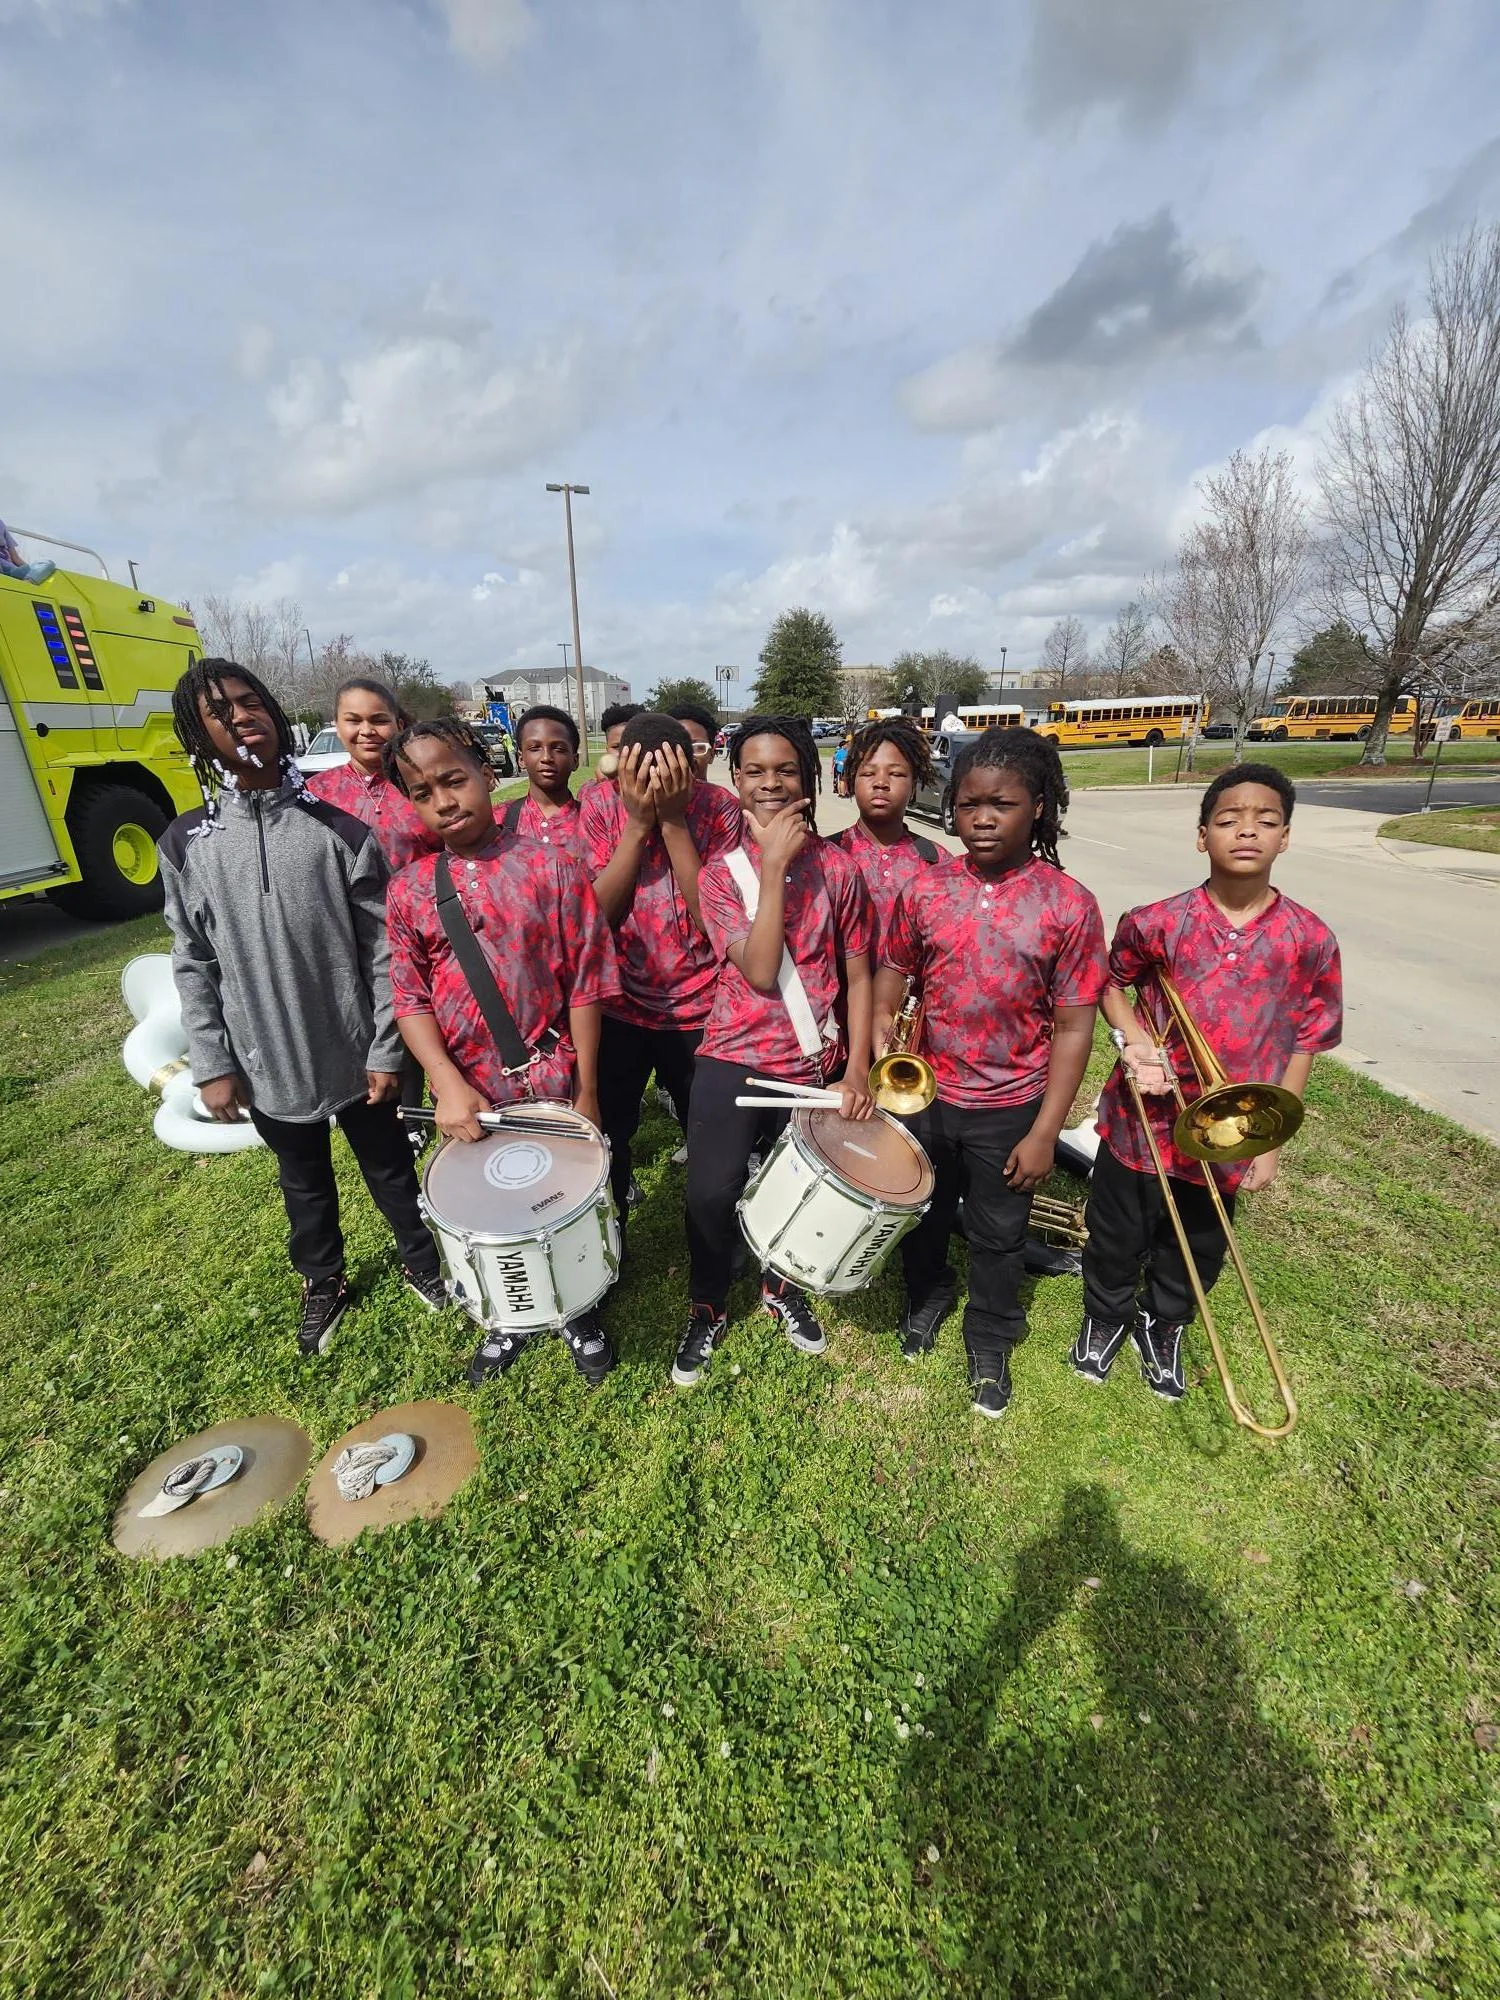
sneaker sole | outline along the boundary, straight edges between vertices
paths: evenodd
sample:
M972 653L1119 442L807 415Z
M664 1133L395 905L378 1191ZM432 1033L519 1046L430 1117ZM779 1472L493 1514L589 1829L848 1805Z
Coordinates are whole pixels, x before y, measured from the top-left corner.
M305 1346L299 1338L299 1350L304 1358L314 1358L324 1353L334 1333L341 1322L348 1308L346 1304L340 1306L338 1311L323 1329L316 1344L312 1346Z
M446 1297L442 1305L436 1304L431 1300L413 1283L406 1281L405 1287L411 1295L417 1299L429 1312L436 1314L451 1307L453 1303L451 1297Z
M998 1420L1007 1414L1010 1407L1008 1402L997 1410L992 1410L981 1407L978 1403L971 1403L971 1413L992 1420Z
M901 1358L908 1363L916 1363L924 1361L931 1355L934 1350L932 1344L913 1347L903 1346L901 1350Z
M671 1380L676 1387L683 1389L691 1389L700 1385L706 1369L693 1372L682 1371L674 1364L670 1372Z
M1100 1374L1081 1366L1069 1356L1068 1366L1078 1379L1093 1386L1107 1386L1108 1374Z
M1146 1385L1155 1398L1171 1403L1179 1402L1184 1399L1185 1390L1179 1390L1162 1388L1147 1380Z
M806 1336L794 1330L770 1304L763 1299L762 1308L780 1328L785 1339L798 1351L810 1356L821 1355L827 1351L828 1343L826 1334L820 1336L815 1343Z

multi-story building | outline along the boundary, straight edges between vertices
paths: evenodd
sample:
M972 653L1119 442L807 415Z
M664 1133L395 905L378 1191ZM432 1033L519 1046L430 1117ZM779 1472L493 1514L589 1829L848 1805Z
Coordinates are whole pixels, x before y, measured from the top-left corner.
M532 705L551 705L577 717L577 674L571 669L565 673L559 665L539 668L502 670L473 684L473 699L482 706L487 700L487 689L503 690L513 717ZM628 682L598 669L586 666L583 671L586 717L589 731L597 731L604 708L631 698Z

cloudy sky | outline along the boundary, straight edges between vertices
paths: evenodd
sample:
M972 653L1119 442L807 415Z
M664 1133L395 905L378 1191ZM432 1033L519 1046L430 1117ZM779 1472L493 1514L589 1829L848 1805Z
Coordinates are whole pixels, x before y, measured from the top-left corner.
M1321 420L1445 231L1500 215L1500 16L1481 0L721 0L0 0L0 147L5 283L0 295L0 515L129 557L163 596L295 597L314 633L427 654L446 678L553 660L569 628L560 507L546 480L590 482L576 509L585 657L635 683L733 661L748 680L769 618L800 602L833 618L851 663L934 644L1029 664L1055 616L1074 611L1099 630L1181 529L1198 473L1263 435L1287 442L1310 465Z

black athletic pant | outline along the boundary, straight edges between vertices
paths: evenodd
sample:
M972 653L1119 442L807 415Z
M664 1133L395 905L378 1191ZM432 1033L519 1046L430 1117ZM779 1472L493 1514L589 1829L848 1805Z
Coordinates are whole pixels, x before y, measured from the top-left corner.
M789 1110L737 1108L734 1097L745 1092L749 1065L699 1056L696 1064L688 1123L687 1218L692 1302L709 1304L718 1315L726 1306L740 1234L734 1209L746 1182L749 1156L756 1151L766 1154L788 1122Z
M949 1280L948 1244L962 1197L970 1259L969 1289L962 1330L971 1361L984 1372L1025 1334L1026 1321L1019 1294L1024 1271L1024 1251L1032 1194L1016 1192L1004 1178L1005 1160L1035 1122L1039 1099L1014 1107L964 1108L938 1101L910 1121L910 1129L927 1152L935 1172L934 1196L925 1218L902 1241L902 1258L909 1301L918 1308Z
M341 1274L344 1267L344 1245L332 1157L331 1132L327 1119L305 1122L280 1121L252 1108L252 1121L277 1160L280 1185L288 1217L290 1262L302 1277L316 1283ZM370 1106L360 1099L335 1114L358 1163L369 1192L393 1229L402 1263L419 1276L436 1275L440 1267L436 1245L421 1216L412 1148L394 1102Z
M1093 1171L1085 1219L1089 1236L1083 1252L1084 1303L1086 1314L1114 1325L1133 1321L1139 1292L1146 1312L1169 1322L1189 1322L1196 1306L1158 1177L1126 1167L1101 1142ZM1228 1248L1208 1191L1202 1185L1172 1177L1171 1185L1203 1287L1208 1291L1219 1276ZM1225 1208L1233 1217L1235 1196L1223 1194Z
M684 1129L688 1125L696 1052L703 1033L701 1029L646 1028L603 1014L598 1065L600 1108L604 1131L611 1147L611 1186L622 1231L628 1214L627 1198L632 1172L631 1143L639 1124L645 1088L652 1069L671 1098Z

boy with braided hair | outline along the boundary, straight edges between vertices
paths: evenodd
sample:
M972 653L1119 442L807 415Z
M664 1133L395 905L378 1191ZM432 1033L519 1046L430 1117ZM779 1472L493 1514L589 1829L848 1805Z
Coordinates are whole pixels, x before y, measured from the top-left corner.
M387 752L387 770L444 850L412 863L391 885L387 903L394 1012L407 1046L425 1069L432 1088L436 1127L447 1138L478 1142L480 1112L528 1099L564 1100L599 1126L598 1063L601 1002L619 994L614 950L590 883L570 854L541 839L506 833L495 819L486 747L469 726L451 717L414 724L394 739ZM524 1062L508 1063L443 922L450 890L525 1052ZM562 1334L580 1376L592 1388L615 1364L615 1352L594 1310L567 1323ZM509 1370L528 1343L526 1334L488 1331L470 1362L469 1381L475 1387Z
M731 741L730 762L744 816L742 834L731 850L702 868L698 888L703 927L720 969L696 1062L688 1129L687 1208L691 1295L689 1319L671 1373L675 1385L691 1388L703 1377L727 1328L727 1302L738 1236L735 1213L753 1151L769 1146L787 1122L787 1112L736 1105L748 1073L784 1082L833 1086L847 1118L869 1118L871 914L863 882L848 857L816 834L811 820L819 779L819 751L803 718L756 714L740 725ZM761 1301L792 1345L807 1355L824 1352L826 1337L803 1291L767 1270L762 1276Z
M970 1253L969 1295L963 1325L975 1414L998 1418L1010 1402L1009 1354L1026 1329L1019 1293L1032 1193L1052 1167L1055 1146L1089 1059L1095 1010L1107 979L1102 918L1095 898L1062 870L1057 851L1068 794L1057 749L1029 729L989 729L954 761L955 824L966 853L922 872L900 895L884 943L875 986L875 1045L879 1047L909 977L918 980L925 1006L922 1052L936 1071L937 1099L911 1123L935 1169L936 1185L927 1215L901 1243L908 1302L900 1324L904 1357L915 1361L931 1349L941 1323L956 1302L958 1284L947 1263L949 1237L962 1198Z
M447 1305L435 1243L421 1218L412 1152L397 1115L403 1052L392 1011L385 916L386 866L374 830L348 812L311 796L296 768L289 719L255 674L225 659L204 659L188 670L173 692L174 726L208 799L169 826L159 846L174 971L194 1080L211 1115L230 1123L246 1110L276 1159L289 1225L291 1262L303 1279L298 1345L307 1357L322 1352L349 1303L328 1120L336 1118L397 1241L408 1288L432 1311Z
M906 717L873 721L854 734L844 766L845 782L859 809L858 821L830 838L858 865L873 903L877 926L877 954L901 891L925 870L945 858L943 850L930 839L910 833L904 816L919 786L931 782L931 754L923 733Z

